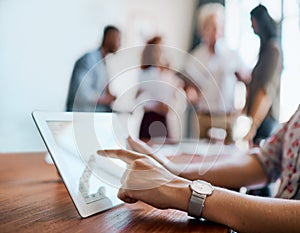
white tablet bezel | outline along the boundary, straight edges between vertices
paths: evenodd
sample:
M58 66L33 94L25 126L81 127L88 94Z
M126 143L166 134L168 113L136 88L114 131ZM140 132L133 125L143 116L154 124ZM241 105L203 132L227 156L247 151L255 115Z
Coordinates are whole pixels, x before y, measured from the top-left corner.
M81 217L83 218L102 212L111 208L119 205L123 203L122 201L117 198L118 189L115 190L115 195L112 200L107 201L107 199L98 200L87 205L82 195L76 194L72 188L70 188L72 185L72 176L70 176L70 172L66 165L66 161L63 159L63 155L51 131L47 122L52 121L64 122L63 121L73 122L75 114L80 114L80 117L92 117L96 116L98 120L100 118L107 119L115 113L84 113L62 112L51 112L33 111L32 116L42 138L55 165L59 173L78 212Z

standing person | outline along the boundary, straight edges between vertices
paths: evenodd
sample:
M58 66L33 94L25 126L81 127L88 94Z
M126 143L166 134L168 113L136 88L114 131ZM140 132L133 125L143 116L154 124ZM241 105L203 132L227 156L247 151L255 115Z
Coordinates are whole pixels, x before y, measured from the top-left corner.
M222 128L226 130L226 142L232 142L232 136L231 129L238 112L234 107L235 89L237 82L237 78L235 74L238 73L243 76L247 73L246 69L240 57L237 52L229 49L223 41L224 27L224 6L218 3L209 3L204 5L199 9L198 20L198 28L201 38L201 42L191 53L193 59L189 58L184 70L190 78L194 81L197 91L199 91L199 98L195 105L200 127L200 138L208 138L207 132L211 127Z
M66 111L88 111L111 112L110 104L116 99L110 92L108 85L108 77L107 70L104 58L110 53L115 53L120 47L120 30L114 26L109 25L104 28L102 42L99 48L84 55L77 60L74 67L70 83L66 106Z
M139 75L140 84L137 99L143 106L144 114L141 123L139 133L139 138L145 141L148 141L156 137L165 139L170 138L170 130L167 115L175 99L175 89L177 92L180 88L176 86L177 81L173 72L169 70L167 62L164 59L161 48L162 38L159 36L155 36L148 40L143 50L141 60L141 71Z
M248 94L245 109L246 114L252 118L252 122L251 129L245 137L245 139L251 143L258 144L263 139L269 137L276 126L278 121L278 117L279 89L281 73L283 68L282 53L278 40L276 24L269 14L266 8L262 5L259 5L250 12L251 17L252 27L255 34L259 36L260 40L260 47L258 60L254 68L253 68L251 81L247 85Z

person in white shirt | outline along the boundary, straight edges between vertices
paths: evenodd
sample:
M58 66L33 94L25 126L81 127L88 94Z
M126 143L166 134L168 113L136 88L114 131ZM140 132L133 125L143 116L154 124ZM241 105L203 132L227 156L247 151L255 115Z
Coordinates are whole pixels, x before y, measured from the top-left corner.
M199 94L198 102L195 104L200 126L200 138L207 138L207 131L212 127L222 128L227 130L227 139L231 141L231 124L234 120L236 115L236 110L234 105L235 93L235 88L237 83L236 72L244 76L246 73L246 68L237 52L228 48L223 40L224 22L224 7L218 3L210 3L204 5L199 9L198 22L198 28L202 41L196 48L191 51L189 58L185 66L185 72L195 85Z
M148 141L155 138L159 138L163 140L167 140L176 137L176 133L171 130L175 127L172 119L172 115L176 114L180 115L180 111L177 106L176 102L179 102L178 97L182 89L180 80L176 77L174 72L169 68L169 65L165 58L161 47L162 39L160 36L155 36L148 40L143 50L141 60L141 70L139 74L139 89L137 97L137 106L143 106L144 113L141 122L139 134L139 138L144 141ZM181 108L185 107L183 104Z

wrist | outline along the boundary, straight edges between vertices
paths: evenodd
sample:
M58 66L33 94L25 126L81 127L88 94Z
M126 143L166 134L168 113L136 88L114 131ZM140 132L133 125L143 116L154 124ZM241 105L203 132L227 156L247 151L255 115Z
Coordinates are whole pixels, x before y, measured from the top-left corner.
M214 185L213 187L210 183L203 180L194 180L190 186L192 193L188 208L188 215L196 218L200 218L203 214L203 209L205 205L206 199L212 194L214 190Z
M253 117L251 127L253 130L257 130L260 124L259 121L260 123L260 121L254 118Z
M171 196L169 197L170 203L170 208L179 210L187 212L189 203L192 193L192 192L189 186L191 182L188 180L182 179L180 179L168 184L168 191L167 191Z

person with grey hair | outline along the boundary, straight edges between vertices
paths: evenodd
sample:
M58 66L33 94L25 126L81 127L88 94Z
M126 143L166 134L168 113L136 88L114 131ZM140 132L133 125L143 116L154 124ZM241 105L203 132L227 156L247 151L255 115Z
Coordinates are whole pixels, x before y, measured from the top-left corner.
M235 88L237 83L236 72L243 76L248 75L248 71L238 53L228 48L223 40L224 34L224 21L225 13L224 6L218 3L209 3L200 7L198 14L198 31L201 37L201 42L196 48L191 51L192 59L188 59L187 63L185 66L185 72L188 79L191 79L199 94L199 97L194 105L195 105L198 117L200 128L200 138L206 138L209 129L213 127L225 129L227 134L225 142L232 142L232 137L231 133L232 125L237 115L237 110L234 105L235 93Z

